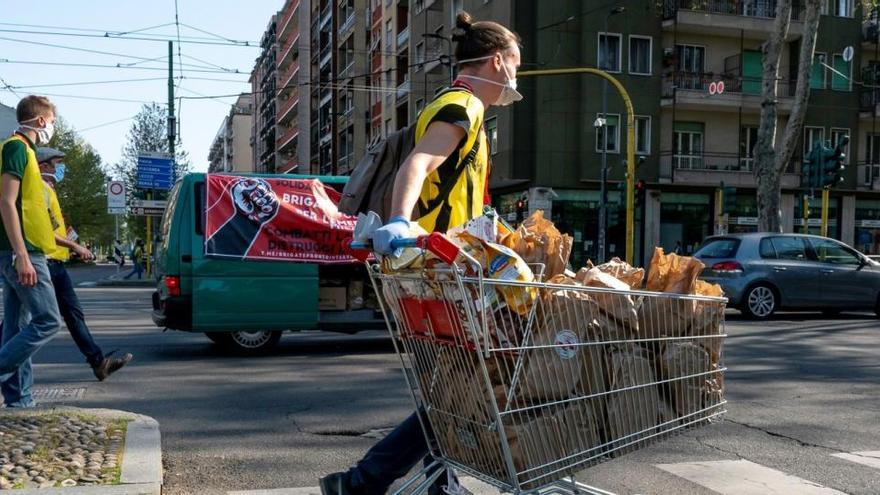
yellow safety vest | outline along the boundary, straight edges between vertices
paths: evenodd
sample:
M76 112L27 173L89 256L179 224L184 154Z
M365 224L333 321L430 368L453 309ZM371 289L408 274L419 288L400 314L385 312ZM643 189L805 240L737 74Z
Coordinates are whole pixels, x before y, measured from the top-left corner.
M56 235L66 239L67 236L67 230L58 198L55 189L44 181L45 198L50 219ZM68 248L56 243L56 247L53 251L45 253L48 258L57 261L65 261L69 260L70 252Z
M415 137L416 143L422 138L439 112L449 105L457 105L465 110L469 124L469 128L463 143L438 169L430 173L423 184L419 200L420 218L416 221L428 232L444 232L453 227L459 226L483 213L483 202L488 172L488 152L486 138L483 128L483 118L484 108L482 102L470 92L462 89L452 88L440 94L422 110L418 118ZM473 150L478 143L477 153L466 169L456 179L455 175L458 168ZM446 198L437 203L438 197L452 179L455 183ZM431 209L432 203L437 205Z
M27 162L20 186L21 208L21 221L23 229L23 235L27 242L43 253L49 253L55 251L56 245L51 222L45 202L44 183L41 177L35 152L23 137L14 135L0 145L0 154L4 145L14 140L19 140L26 145ZM2 164L0 164L0 173L2 173Z

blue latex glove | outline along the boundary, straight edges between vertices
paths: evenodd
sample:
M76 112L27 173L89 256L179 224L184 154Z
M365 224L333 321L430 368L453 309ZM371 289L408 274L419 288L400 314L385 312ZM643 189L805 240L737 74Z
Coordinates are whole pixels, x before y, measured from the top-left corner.
M390 221L384 226L375 231L373 235L373 248L378 254L387 256L389 255L396 258L402 254L403 248L393 249L391 246L392 241L399 239L404 239L410 237L410 225L408 220L401 216L390 218Z

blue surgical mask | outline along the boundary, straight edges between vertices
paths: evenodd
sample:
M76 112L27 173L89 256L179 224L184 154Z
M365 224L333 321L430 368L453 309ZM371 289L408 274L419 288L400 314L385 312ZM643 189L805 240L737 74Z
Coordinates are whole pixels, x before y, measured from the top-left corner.
M60 183L63 179L65 175L66 167L65 163L60 163L56 165L55 170L55 175L54 173L56 183Z

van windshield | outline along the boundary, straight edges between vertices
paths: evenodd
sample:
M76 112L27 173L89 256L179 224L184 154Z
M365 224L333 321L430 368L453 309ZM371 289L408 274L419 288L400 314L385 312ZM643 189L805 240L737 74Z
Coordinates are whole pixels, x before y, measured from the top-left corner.
M162 244L163 250L167 251L170 234L171 225L182 181L178 181L172 189L169 195L166 208L162 220L161 228Z

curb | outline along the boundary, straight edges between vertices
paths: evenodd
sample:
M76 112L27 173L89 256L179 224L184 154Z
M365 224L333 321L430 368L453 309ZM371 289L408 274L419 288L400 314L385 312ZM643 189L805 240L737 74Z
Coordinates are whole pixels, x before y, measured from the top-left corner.
M34 488L14 490L15 495L161 495L163 478L161 444L161 436L158 422L151 417L121 410L81 408L64 406L51 406L11 411L7 409L0 410L0 416L22 415L27 416L36 413L54 413L71 412L99 417L122 418L130 419L126 432L121 470L120 485L94 485L63 488L48 488L42 489Z

